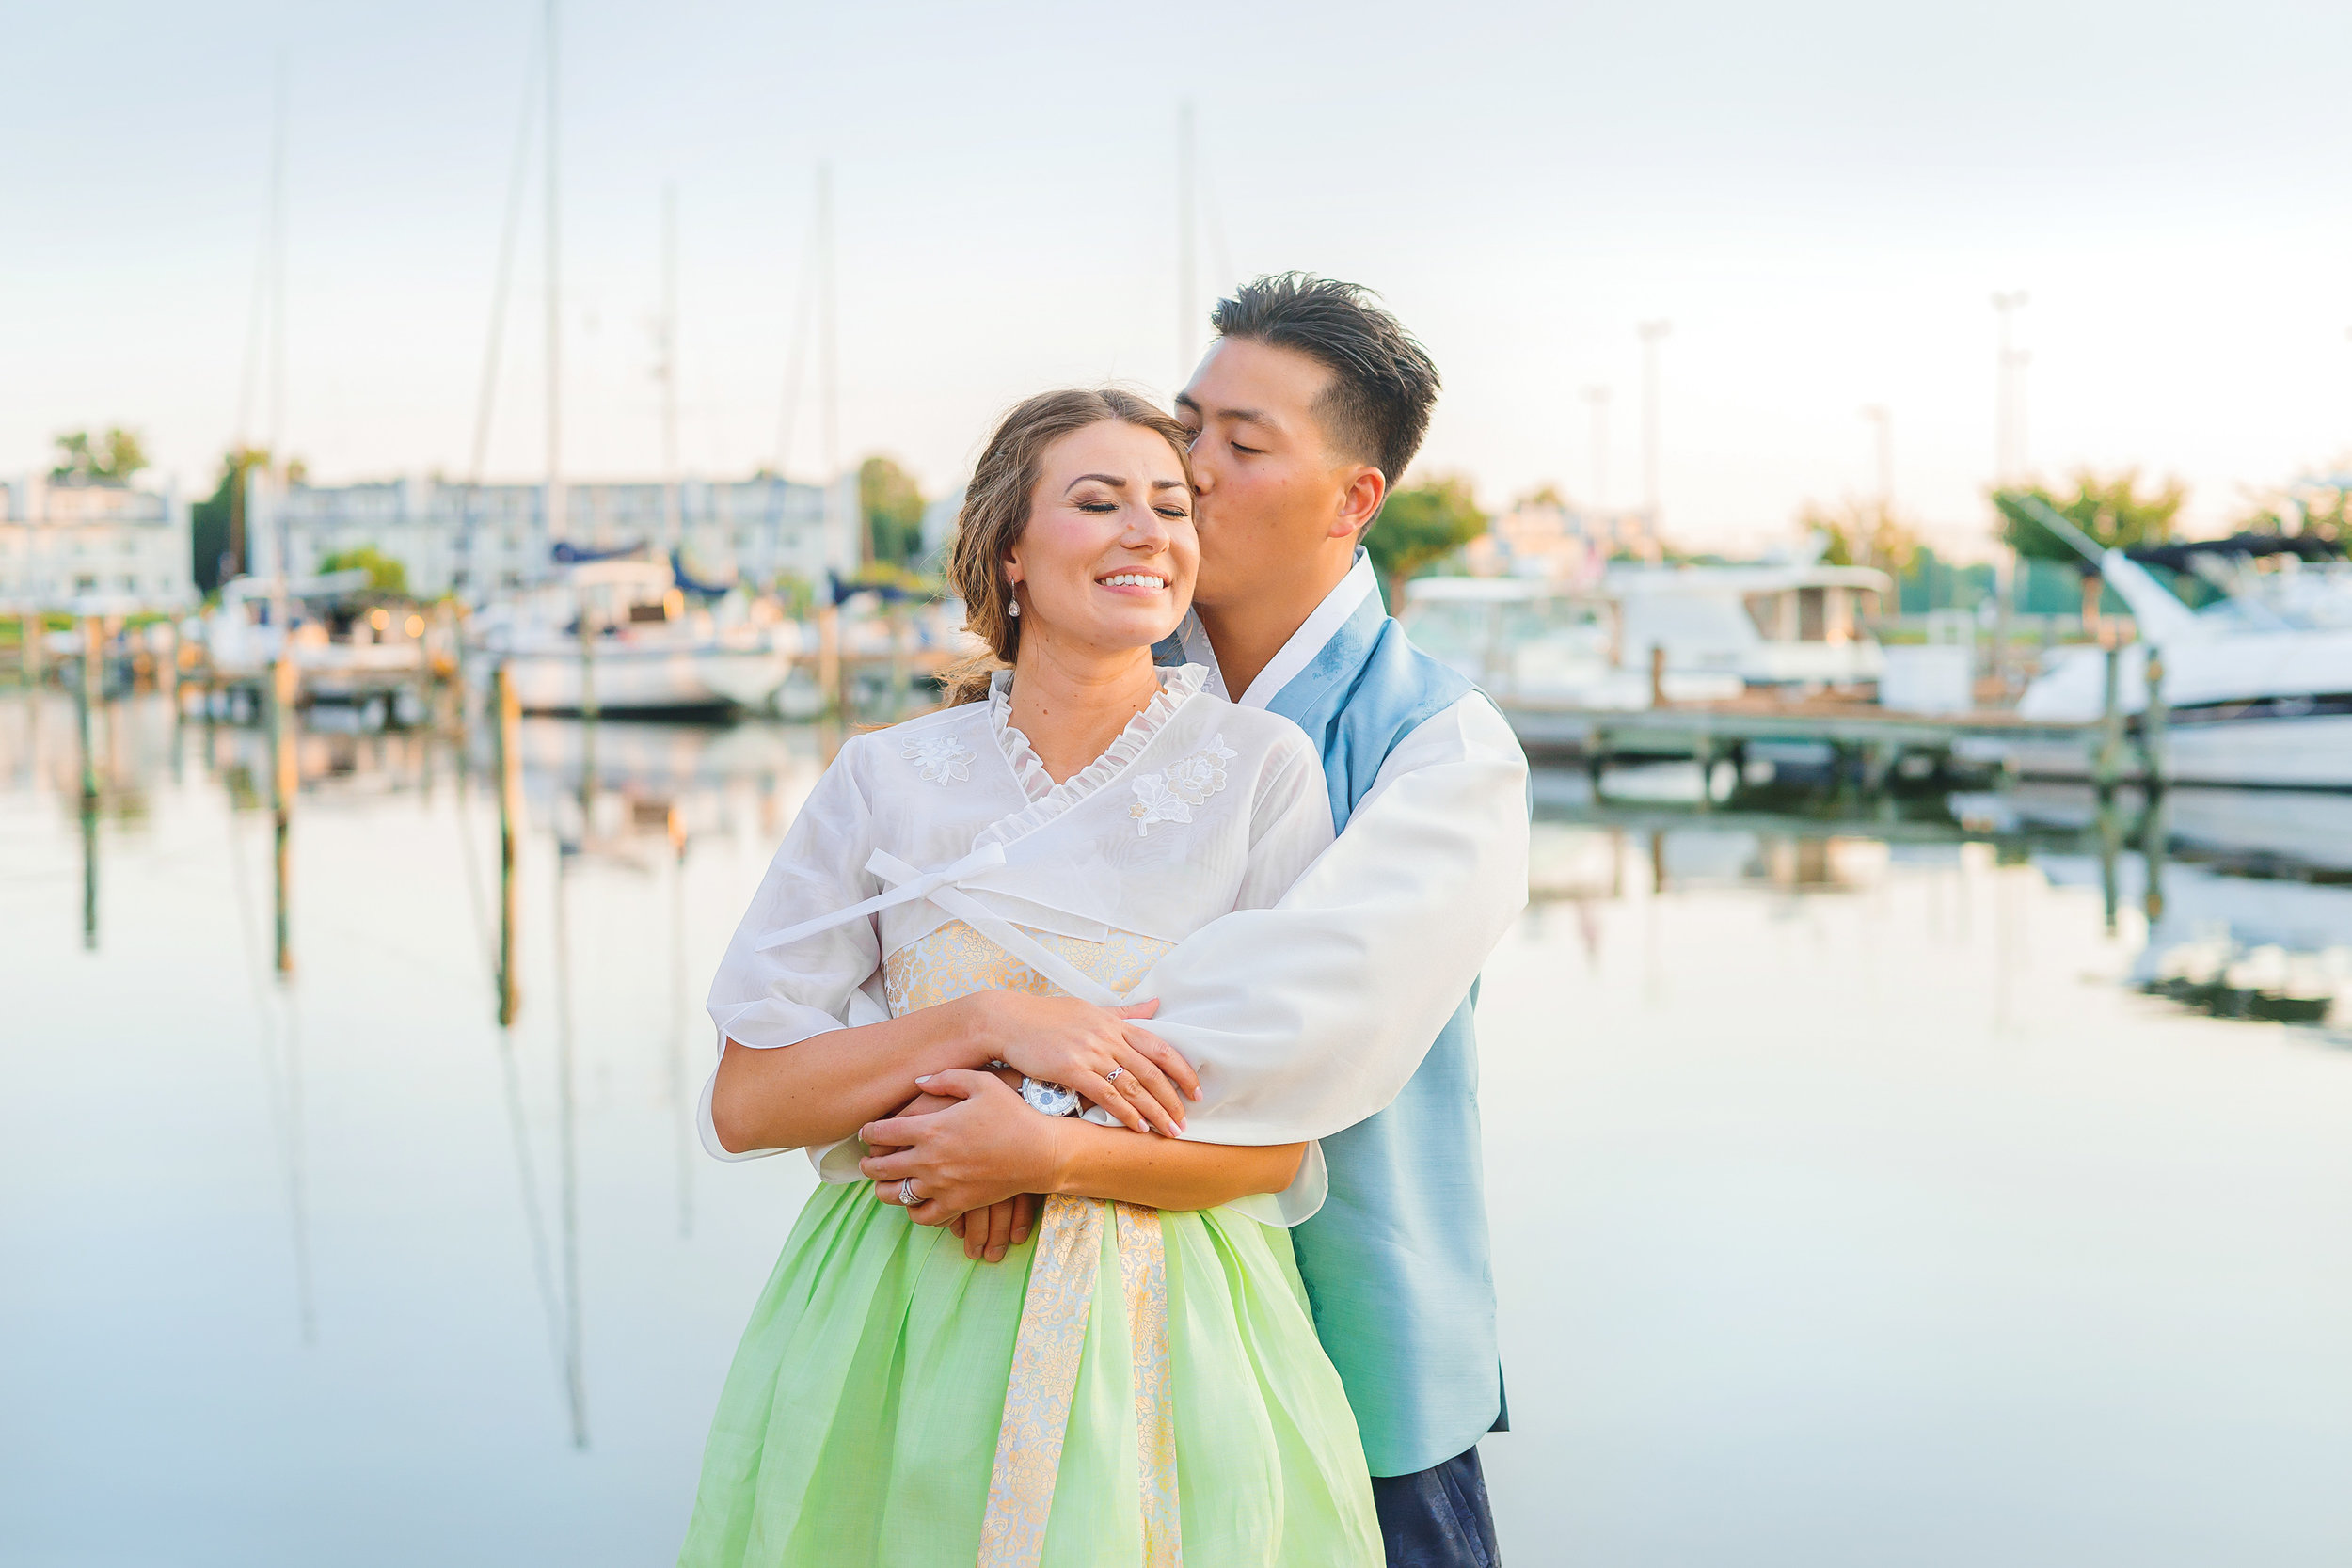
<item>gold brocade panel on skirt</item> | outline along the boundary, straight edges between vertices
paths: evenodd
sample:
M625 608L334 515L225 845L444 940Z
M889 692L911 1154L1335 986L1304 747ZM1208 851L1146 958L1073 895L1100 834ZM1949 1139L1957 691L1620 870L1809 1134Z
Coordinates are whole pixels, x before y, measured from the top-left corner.
M1150 1207L1055 1196L1043 1205L1011 1368L978 1558L979 1568L1029 1568L1042 1558L1061 1453L1098 1282L1105 1223L1113 1224L1130 1350L1138 1455L1138 1496L1146 1565L1174 1568L1182 1562L1165 1250L1159 1212ZM953 921L890 955L884 964L885 993L894 1016L988 988L1060 995L1059 989L961 921ZM1024 927L1026 933L1115 991L1127 993L1173 943L1118 930L1100 942Z

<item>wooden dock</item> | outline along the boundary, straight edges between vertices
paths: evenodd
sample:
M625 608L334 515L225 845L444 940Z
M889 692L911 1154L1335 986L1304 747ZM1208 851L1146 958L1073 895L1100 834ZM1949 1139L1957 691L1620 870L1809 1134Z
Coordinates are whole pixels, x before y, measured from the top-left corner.
M1894 712L1867 702L1820 697L1788 699L1753 694L1722 702L1667 704L1636 710L1606 710L1523 701L1502 705L1504 714L1531 756L1574 757L1595 771L1613 764L1689 760L1706 768L1725 760L1744 768L1753 749L1772 750L1794 745L1825 748L1836 768L1868 790L1880 787L1898 771L1951 772L1956 744L1964 738L1990 742L2059 739L2078 742L2095 756L2118 737L2113 725L2034 721L2003 710L1982 709L1947 715Z

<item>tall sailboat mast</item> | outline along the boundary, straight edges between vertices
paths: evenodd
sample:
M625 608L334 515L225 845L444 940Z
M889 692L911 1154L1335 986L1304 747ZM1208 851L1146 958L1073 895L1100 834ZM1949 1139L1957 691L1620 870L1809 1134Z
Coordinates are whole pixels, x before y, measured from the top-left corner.
M560 277L558 0L548 0L546 18L546 75L545 255L547 304L546 388L546 513L548 535L551 543L568 535L568 517L561 469L561 309Z
M1176 378L1181 386L1193 372L1196 346L1194 307L1197 290L1195 277L1196 245L1194 113L1190 100L1180 104L1178 131L1178 270L1177 290L1179 362Z
M276 102L271 202L271 285L270 310L271 357L269 413L269 462L275 471L270 486L275 569L270 618L282 650L291 648L286 641L291 611L287 578L291 538L284 493L289 466L283 441L288 354L286 332L287 162L289 71L282 51L277 62Z
M679 484L678 426L678 342L676 190L674 182L665 184L663 195L663 308L661 328L661 378L663 386L664 544L674 551L682 545L682 521Z
M836 562L846 562L853 573L863 559L863 550L846 547L839 531L854 525L854 516L833 517L842 507L835 495L842 487L839 451L839 390L836 333L835 246L832 176L829 162L818 165L818 276L820 288L818 353L822 400L824 459L827 488L827 548Z

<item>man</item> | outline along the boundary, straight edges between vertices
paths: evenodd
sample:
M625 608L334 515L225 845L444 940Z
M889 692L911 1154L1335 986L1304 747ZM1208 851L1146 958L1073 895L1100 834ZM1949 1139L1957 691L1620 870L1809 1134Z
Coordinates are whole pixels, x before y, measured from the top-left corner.
M1187 940L1149 979L1159 1010L1147 1025L1198 1062L1200 1041L1220 1036L1223 1060L1250 1060L1246 1042L1296 1028L1291 998L1220 985L1232 955L1275 940L1318 1028L1355 1043L1340 1072L1363 1118L1323 1141L1329 1196L1292 1235L1319 1332L1357 1413L1391 1564L1488 1568L1499 1560L1475 1443L1505 1423L1481 1170L1471 1003L1477 970L1526 900L1527 763L1497 708L1460 677L1415 650L1385 612L1360 539L1420 446L1439 385L1435 365L1395 319L1355 286L1295 274L1259 279L1216 308L1216 339L1177 403L1192 430L1201 555L1193 614L1161 656L1208 665L1215 690L1296 721L1322 750L1339 840L1274 911L1229 916ZM893 1180L917 1168L913 1155L867 1162Z

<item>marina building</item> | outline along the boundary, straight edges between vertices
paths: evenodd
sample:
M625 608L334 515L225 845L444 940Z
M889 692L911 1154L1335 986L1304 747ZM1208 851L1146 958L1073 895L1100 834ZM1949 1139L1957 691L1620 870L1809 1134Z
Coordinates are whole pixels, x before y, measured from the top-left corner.
M1467 549L1472 575L1522 577L1581 584L1597 580L1611 561L1657 563L1662 555L1654 518L1645 509L1605 510L1581 507L1571 503L1545 499L1525 501L1494 519L1488 532L1470 542Z
M192 575L191 522L188 505L171 486L157 491L120 484L32 476L0 482L0 605L13 610L70 608L77 603L111 612L185 610L198 600Z
M410 592L425 598L450 594L479 602L546 578L559 539L585 552L679 541L689 574L714 581L736 577L763 588L787 578L821 584L828 570L854 573L859 560L857 476L854 469L831 488L761 473L741 481L682 480L674 487L660 482L581 482L564 485L564 528L552 533L548 526L547 487L542 483L469 484L429 475L342 485L282 484L257 469L248 474L248 564L252 575L275 576L282 553L289 577L310 577L327 556L367 547L404 564Z

